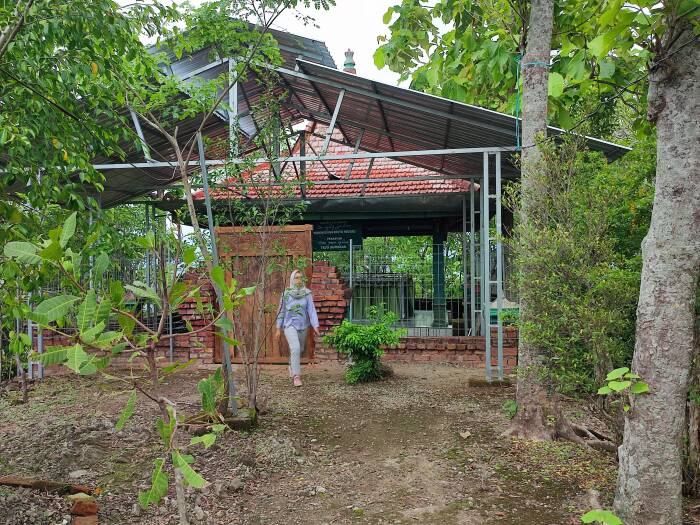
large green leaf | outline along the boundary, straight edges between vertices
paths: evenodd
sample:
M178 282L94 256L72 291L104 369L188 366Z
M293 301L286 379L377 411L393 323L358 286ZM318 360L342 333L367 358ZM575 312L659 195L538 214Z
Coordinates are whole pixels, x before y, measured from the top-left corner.
M65 221L62 228L59 242L61 247L65 248L72 237L75 233L76 228L76 224L77 212L73 212Z
M36 264L41 262L41 257L37 255L38 247L31 243L22 241L12 241L5 244L4 251L4 255L9 258L13 258L25 264Z
M221 290L225 290L227 288L225 280L225 272L221 266L214 266L211 273L211 276L214 282Z
M40 303L31 314L30 318L37 323L44 326L56 321L66 315L71 311L72 307L80 298L72 295L61 295L48 298Z
M184 457L177 451L172 452L173 465L181 471L184 479L187 484L196 488L202 488L206 483L205 479L202 476L192 469Z
M642 381L638 381L634 383L630 389L631 394L640 394L649 392L649 388L648 384Z
M41 353L36 353L32 354L32 360L40 362L45 366L49 366L63 363L67 357L67 350L71 347L57 346L49 346Z
M105 327L105 322L100 322L95 325L87 330L86 330L80 334L81 339L86 343L90 344L93 343L98 335L101 334Z
M563 94L564 86L564 79L562 75L556 72L552 72L549 74L548 85L548 95L554 98L559 98Z
M199 443L203 444L204 448L207 449L212 446L215 442L217 437L215 433L205 434L200 436L196 436L191 439L190 444L194 445Z
M587 524L596 522L601 523L605 525L622 525L623 522L614 514L611 511L599 509L597 509L588 512L581 517L581 521Z
M606 377L606 381L611 381L617 379L621 377L630 371L628 367L622 367L615 369L608 373Z
M141 505L145 510L151 503L157 504L167 493L169 481L167 474L163 470L165 461L162 457L155 460L155 468L152 476L150 490L139 492L138 498Z
M149 299L159 306L162 304L160 298L156 292L155 289L139 281L135 281L133 285L124 285L125 288L133 293L138 297Z
M125 407L121 413L119 418L115 426L116 430L122 430L126 422L130 419L134 412L135 408L135 404L137 397L137 391L133 389Z
M67 349L67 358L66 365L72 370L77 373L81 373L80 372L81 367L90 359L88 355L80 344L75 345Z
M93 278L95 282L99 282L102 278L104 271L108 268L110 260L108 255L105 253L100 253L95 260L93 268Z
M89 289L85 296L85 298L78 308L76 315L76 323L77 321L76 329L80 332L84 332L93 325L94 321L97 302L97 298L95 290Z

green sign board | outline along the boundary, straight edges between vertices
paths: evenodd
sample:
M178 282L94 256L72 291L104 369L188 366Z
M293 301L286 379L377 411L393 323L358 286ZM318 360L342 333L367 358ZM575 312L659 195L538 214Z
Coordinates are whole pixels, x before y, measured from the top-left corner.
M319 224L314 226L313 235L313 251L348 251L351 239L354 247L362 247L362 233L360 229L348 222L329 222Z

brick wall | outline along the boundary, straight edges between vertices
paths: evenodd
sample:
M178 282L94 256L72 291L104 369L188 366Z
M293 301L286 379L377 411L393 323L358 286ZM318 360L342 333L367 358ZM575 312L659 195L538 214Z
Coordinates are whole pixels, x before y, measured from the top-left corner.
M446 362L455 363L482 369L485 365L484 337L453 336L449 337L403 337L397 346L385 349L384 359L388 362ZM342 322L349 300L349 289L335 268L327 261L316 261L313 265L311 288L318 313L321 334L323 335ZM173 358L179 361L194 359L201 365L213 364L215 336L214 330L205 330L195 334L176 335L173 340ZM511 370L517 364L518 329L507 326L504 330L503 352L505 370ZM179 306L179 313L183 320L187 320L195 330L206 325L208 321L196 311L196 301L190 299ZM215 291L206 279L201 280L193 273L184 279L201 285L202 303L216 305ZM315 348L315 361L320 362L343 360L333 349L328 347L317 336ZM497 366L497 332L493 327L491 340L492 352L492 365ZM44 347L67 343L45 331ZM163 340L159 346L164 366L168 362L169 342ZM123 356L115 364L126 364L127 356Z
M402 338L398 345L386 348L383 360L387 362L446 362L465 365L474 368L484 368L486 359L485 352L485 337L453 336L451 337L410 337ZM517 363L517 348L518 344L517 329L510 327L504 328L503 352L504 371L510 372ZM344 358L317 338L315 358L320 362L344 360ZM491 340L492 356L492 365L497 367L497 330L493 327Z
M312 292L319 319L320 331L323 335L342 322L348 303L348 288L336 268L326 261L314 261L313 266L313 274L310 288Z

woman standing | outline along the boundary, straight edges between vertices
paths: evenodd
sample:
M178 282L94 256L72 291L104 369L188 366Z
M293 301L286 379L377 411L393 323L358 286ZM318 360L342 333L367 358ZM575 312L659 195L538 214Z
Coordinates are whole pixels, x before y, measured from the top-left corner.
M298 270L294 270L290 276L289 287L283 292L277 317L277 337L280 338L283 330L290 349L290 375L293 379L294 387L302 387L300 362L301 354L306 345L306 336L310 325L316 334L319 335L319 324L316 310L310 290L303 285L302 273Z

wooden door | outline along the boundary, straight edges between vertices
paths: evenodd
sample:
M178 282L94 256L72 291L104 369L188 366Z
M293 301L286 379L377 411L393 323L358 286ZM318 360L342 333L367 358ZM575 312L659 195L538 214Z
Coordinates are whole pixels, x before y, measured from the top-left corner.
M275 338L276 322L281 296L288 284L289 275L293 269L303 268L309 287L312 276L312 225L306 225L266 228L227 227L217 228L216 233L221 263L226 269L228 283L235 278L239 287L257 286L256 291L248 297L237 313L231 317L236 329L235 338L245 344L249 354L257 348L259 352L259 363L288 363L289 349L284 336L279 339ZM314 339L311 330L307 336L307 343L302 355L302 364L313 358ZM221 362L220 338L216 336L215 361ZM243 362L242 349L233 352L233 361L239 363Z

